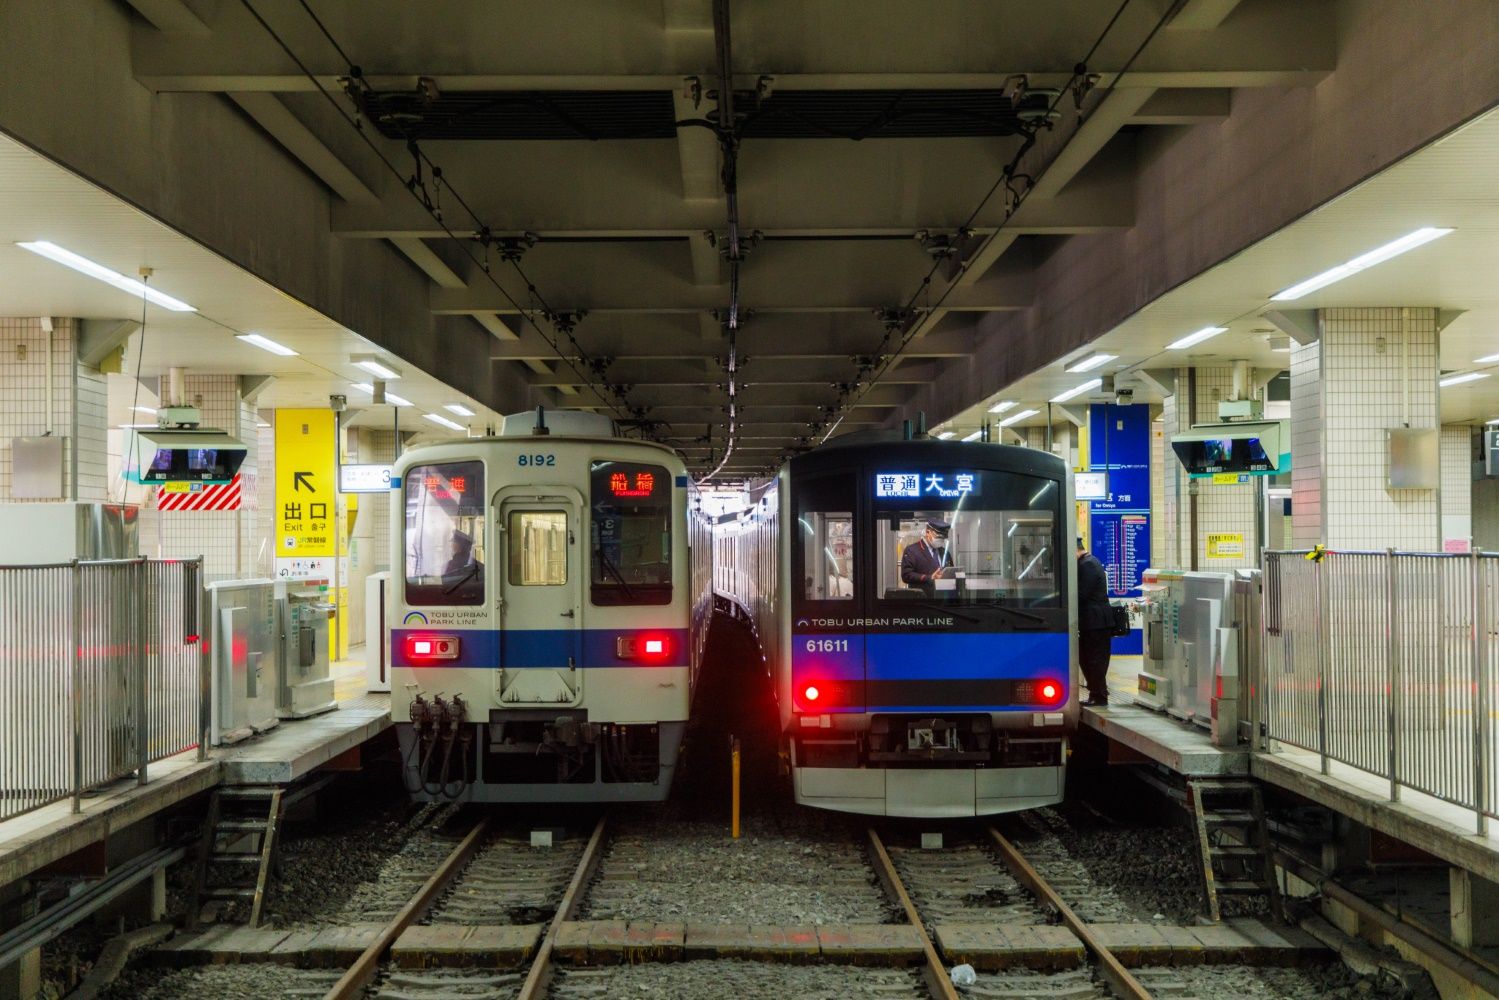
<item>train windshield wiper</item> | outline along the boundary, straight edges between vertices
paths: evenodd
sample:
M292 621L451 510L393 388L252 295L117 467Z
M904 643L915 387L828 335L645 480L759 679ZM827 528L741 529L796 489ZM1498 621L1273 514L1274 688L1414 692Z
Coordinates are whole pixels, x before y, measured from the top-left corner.
M594 547L594 556L606 572L614 576L623 590L627 600L634 600L633 591L622 575L605 553L602 543Z
M946 606L928 602L903 602L901 606L919 607L951 615L969 622L978 623L981 619Z

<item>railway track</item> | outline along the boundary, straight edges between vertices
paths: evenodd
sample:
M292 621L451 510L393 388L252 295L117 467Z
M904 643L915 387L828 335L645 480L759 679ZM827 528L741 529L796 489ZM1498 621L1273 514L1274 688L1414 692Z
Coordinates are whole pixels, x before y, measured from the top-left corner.
M961 843L945 850L888 849L872 826L867 834L877 874L920 937L925 960L923 974L933 996L943 1000L957 1000L960 996L931 936L936 924L974 922L1028 925L1049 924L1056 918L1078 938L1089 959L1090 968L1052 972L1013 970L989 976L966 986L961 996L1025 1000L1030 997L1066 997L1078 1000L1103 1000L1111 995L1129 1000L1148 1000L1154 994L1112 954L1058 891L1019 850L994 827L986 828L985 841ZM1053 868L1061 866L1055 849L1048 849L1044 863Z

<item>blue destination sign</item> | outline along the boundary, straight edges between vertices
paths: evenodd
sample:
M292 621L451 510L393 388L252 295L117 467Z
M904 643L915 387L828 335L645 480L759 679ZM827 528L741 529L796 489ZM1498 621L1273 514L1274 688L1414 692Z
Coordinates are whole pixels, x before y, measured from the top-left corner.
M931 497L952 499L980 495L980 475L972 472L949 472L887 472L875 474L875 497L880 498L916 498Z

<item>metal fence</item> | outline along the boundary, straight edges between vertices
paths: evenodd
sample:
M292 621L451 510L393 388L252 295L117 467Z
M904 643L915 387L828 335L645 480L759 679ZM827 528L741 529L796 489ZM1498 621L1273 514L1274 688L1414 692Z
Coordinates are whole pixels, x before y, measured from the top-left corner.
M201 759L208 707L205 644L200 638L203 609L202 562L135 559L0 568L0 705L9 720L0 729L0 820L71 796L75 813L84 792L133 773L145 784L148 763L197 747Z
M1499 623L1499 555L1336 551L1312 560L1303 552L1267 552L1264 585L1262 678L1253 687L1260 693L1266 737L1319 753L1323 774L1333 760L1387 778L1392 801L1407 787L1475 811L1480 834L1499 805L1499 758L1489 714L1495 703L1495 645Z

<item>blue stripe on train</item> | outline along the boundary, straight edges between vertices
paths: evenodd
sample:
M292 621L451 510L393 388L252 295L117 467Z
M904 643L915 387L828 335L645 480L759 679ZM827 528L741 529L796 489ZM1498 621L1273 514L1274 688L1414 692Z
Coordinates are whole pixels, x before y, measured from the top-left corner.
M420 629L392 629L392 665L396 667L435 667L473 669L566 667L570 656L578 659L579 668L663 666L682 666L688 664L690 636L687 629L477 630L432 626ZM409 634L458 636L461 651L457 660L413 664L406 655L404 638ZM644 664L617 656L617 640L622 637L665 636L670 639L672 654L664 664Z
M1043 677L1069 683L1069 635L1049 632L981 633L861 633L794 635L792 643L792 685L795 698L808 682L819 682L849 699L841 705L818 706L824 712L937 711L939 707L913 704L863 704L866 682L889 682L1017 680ZM978 703L940 706L943 711L1032 711L1030 707Z

